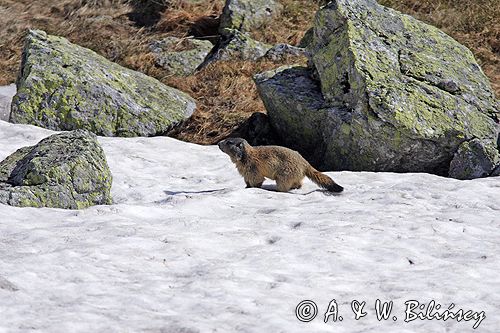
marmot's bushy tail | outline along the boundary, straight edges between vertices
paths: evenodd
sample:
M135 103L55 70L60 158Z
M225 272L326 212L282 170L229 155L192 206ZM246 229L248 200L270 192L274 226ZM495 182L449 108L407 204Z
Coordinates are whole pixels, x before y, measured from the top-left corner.
M306 176L319 186L331 192L341 192L343 191L343 187L334 182L330 177L318 171L311 166L306 170Z

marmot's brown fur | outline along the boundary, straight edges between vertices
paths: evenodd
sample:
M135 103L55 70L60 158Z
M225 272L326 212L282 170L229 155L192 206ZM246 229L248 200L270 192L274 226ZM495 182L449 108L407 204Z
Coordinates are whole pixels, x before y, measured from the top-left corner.
M228 154L238 170L245 180L247 187L261 187L265 177L276 181L277 190L281 192L286 192L292 189L297 189L301 188L303 178L306 176L319 186L333 192L343 192L343 187L335 183L332 179L313 168L298 152L284 147L276 146L250 146L246 140L239 138L231 138L219 142L218 146L224 153Z

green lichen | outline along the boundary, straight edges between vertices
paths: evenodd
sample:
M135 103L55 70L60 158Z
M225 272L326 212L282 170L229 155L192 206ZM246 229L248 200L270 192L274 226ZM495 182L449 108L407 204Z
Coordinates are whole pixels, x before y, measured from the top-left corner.
M182 39L174 37L168 37L160 41L153 43L150 47L156 58L156 63L165 69L171 74L181 76L192 75L203 62L213 47L212 43L208 41L192 39ZM180 44L185 46L180 50L177 50Z
M194 101L187 95L175 89L165 86L158 81L145 75L122 67L105 59L94 52L70 43L66 39L48 35L41 31L31 31L27 37L24 51L21 75L18 81L18 91L12 102L11 122L27 123L55 130L70 130L84 128L100 135L111 136L125 133L129 136L148 136L163 132L192 113L195 107ZM120 123L120 131L116 129L117 118L135 120L131 123Z
M26 147L16 152L0 163L0 170L4 170L0 182L0 202L14 206L27 207L50 207L72 209L79 209L98 204L110 204L112 200L110 193L112 178L103 152L97 141L95 136L85 131L78 130L50 136L33 147Z
M272 125L282 132L282 136L292 136L294 141L299 142L305 137L307 142L316 142L317 146L326 147L322 156L323 168L380 171L423 171L446 175L450 163L462 142L476 138L481 140L481 147L496 147L499 129L495 117L497 104L488 81L475 61L470 51L442 32L410 17L380 6L373 0L334 0L324 7L316 14L313 39L308 45L314 67L317 72L322 95L313 94L322 107L309 100L307 111L320 117L312 123L319 129L310 132L310 116L301 113L304 91L298 96L295 83L279 78L279 72L265 80L278 80L283 87L274 90L261 83L260 93L264 100ZM490 169L490 162L498 158L498 150L483 155L482 148L470 153L487 156L470 160L480 161L485 169ZM303 152L315 147L309 145L298 148ZM286 97L279 95L280 90L288 92ZM333 108L324 115L316 110L326 110ZM280 101L288 107L280 106ZM317 89L311 86L304 89ZM344 106L348 111L341 111Z

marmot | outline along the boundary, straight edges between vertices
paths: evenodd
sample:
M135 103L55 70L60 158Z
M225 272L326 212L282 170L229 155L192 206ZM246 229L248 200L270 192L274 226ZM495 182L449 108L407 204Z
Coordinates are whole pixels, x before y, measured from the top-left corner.
M329 177L316 170L296 151L280 146L250 146L247 141L241 138L229 138L218 143L219 148L225 153L228 154L239 172L243 177L246 183L247 187L261 187L265 177L276 181L277 190L281 192L286 192L292 189L297 189L301 188L303 178L306 176L319 186L326 189L331 192L343 192L343 187L337 184Z

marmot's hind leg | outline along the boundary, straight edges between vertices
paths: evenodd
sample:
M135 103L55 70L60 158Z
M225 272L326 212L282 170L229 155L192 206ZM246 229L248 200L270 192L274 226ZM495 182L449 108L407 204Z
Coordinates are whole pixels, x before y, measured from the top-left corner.
M291 188L292 189L300 189L302 186L302 181L297 181L299 182L294 183Z
M264 181L264 177L262 176L256 176L249 178L245 178L246 187L249 188L255 187L256 188L260 188L262 185Z
M293 188L294 183L292 180L280 177L276 178L277 191L282 192L287 192L291 189Z

